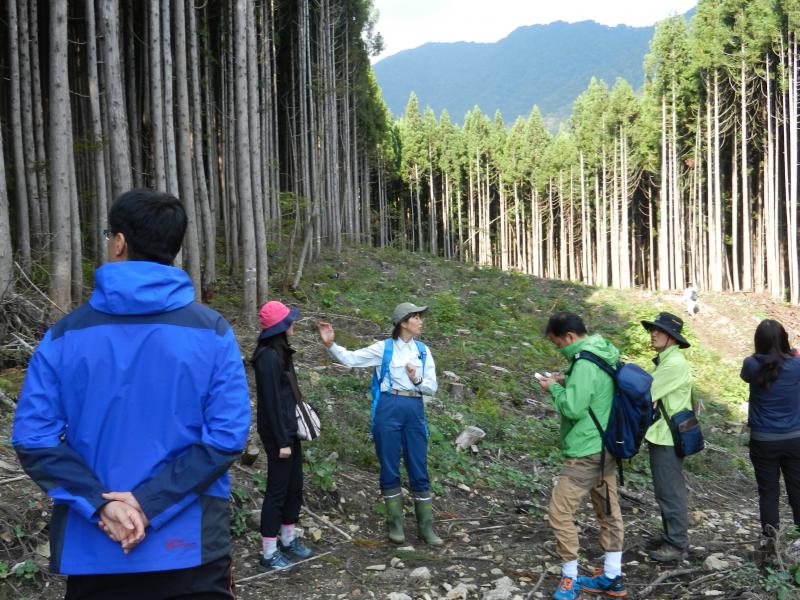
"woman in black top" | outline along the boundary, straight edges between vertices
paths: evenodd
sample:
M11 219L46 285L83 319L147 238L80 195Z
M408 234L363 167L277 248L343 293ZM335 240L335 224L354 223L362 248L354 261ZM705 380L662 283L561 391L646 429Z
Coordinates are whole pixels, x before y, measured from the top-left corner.
M290 347L288 339L293 335L293 323L300 317L297 309L290 309L280 302L270 301L262 307L259 314L262 330L252 360L256 378L257 400L257 430L266 451L268 472L267 487L262 508L260 529L262 537L263 553L260 563L262 567L274 570L290 568L290 558L307 559L313 553L295 537L295 528L302 503L303 483L301 443L297 436L296 406L301 399L292 357L295 351Z

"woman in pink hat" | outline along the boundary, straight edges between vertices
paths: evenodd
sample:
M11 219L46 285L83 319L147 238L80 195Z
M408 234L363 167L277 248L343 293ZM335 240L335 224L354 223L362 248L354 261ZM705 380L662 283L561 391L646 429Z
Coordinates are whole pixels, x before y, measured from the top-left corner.
M302 448L297 433L296 406L302 399L292 358L295 351L290 347L288 339L293 335L293 323L300 317L298 309L291 309L276 300L263 305L259 313L262 330L251 362L255 371L257 395L257 430L266 451L268 472L267 487L262 507L260 528L264 552L259 564L265 569L276 570L289 569L292 558L304 559L313 554L294 534L303 498Z

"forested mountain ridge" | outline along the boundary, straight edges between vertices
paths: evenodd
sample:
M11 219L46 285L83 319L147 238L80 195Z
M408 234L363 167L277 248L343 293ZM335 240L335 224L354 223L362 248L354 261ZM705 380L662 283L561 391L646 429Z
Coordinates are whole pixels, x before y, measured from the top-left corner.
M527 116L534 104L538 105L551 130L570 115L572 104L593 76L612 83L619 77L628 81L634 89L640 89L644 79L642 64L654 32L654 27L605 26L592 21L573 23L559 22L520 27L497 43L430 43L388 57L376 63L373 68L387 106L394 115L401 116L410 92L415 91L422 106L429 105L437 114L446 108L455 122L462 122L465 114L476 105L489 114L499 110L510 122L518 116Z

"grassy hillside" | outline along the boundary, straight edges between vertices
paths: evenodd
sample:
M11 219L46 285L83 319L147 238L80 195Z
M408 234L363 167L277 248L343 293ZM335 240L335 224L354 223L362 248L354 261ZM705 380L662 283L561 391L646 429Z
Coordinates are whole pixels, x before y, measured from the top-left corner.
M299 303L311 326L317 319L330 320L334 325L339 343L353 349L389 335L389 315L395 304L406 299L431 307L425 321L423 338L433 351L442 390L430 408L433 468L440 493L445 483L498 484L496 477L484 482L478 461L458 454L457 465L451 465L451 441L465 424L477 425L488 432L482 447L522 453L532 461L559 462L557 419L548 409L548 398L532 377L534 370L562 370L566 365L554 347L542 336L547 319L554 311L567 310L582 314L590 330L604 335L619 347L625 360L647 365L653 354L640 319L652 319L664 306L656 300L653 304L637 303L629 294L478 268L391 250L350 250L339 257L318 262L307 278ZM371 373L367 370L340 372L315 377L315 366L330 362L310 329L302 338L300 360L310 366L303 378L313 376L312 395L336 408L330 414L346 430L345 437L359 440L358 464L375 463L367 439L369 404L367 395ZM706 401L706 422L720 424L741 419L740 407L746 400L746 388L738 377L739 365L701 347L689 323L687 337L694 345L685 352L695 371L699 392ZM457 404L450 397L450 380L443 372L452 372L466 388L466 400ZM706 460L725 461L725 457L708 453L691 461L690 468L705 472ZM716 438L711 434L713 442L723 448L740 445L741 441L726 435ZM632 472L646 474L645 461L635 460ZM322 444L337 448L339 440L328 437ZM346 462L350 452L346 447L338 452ZM529 411L534 411L537 418L528 418Z
M531 375L536 370L563 370L565 362L542 334L548 316L557 309L582 313L590 330L602 333L620 348L626 360L646 365L652 356L640 319L653 317L659 310L676 310L669 295L596 289L572 283L549 281L390 250L351 248L339 255L327 254L310 266L299 291L275 293L274 298L298 306L303 314L294 342L301 389L323 418L323 436L306 445L306 508L300 525L321 557L293 573L244 581L239 598L384 598L389 592L404 592L415 598L446 596L448 587L464 586L468 598L479 598L501 576L510 577L522 597L547 598L556 584L559 563L544 515L554 477L560 466L557 416ZM667 582L647 593L647 598L690 598L697 590L698 577L731 599L746 591L762 593L792 590L787 568L760 569L755 563L758 529L755 490L741 426L746 389L738 378L739 356L711 351L702 330L687 326L692 348L686 351L707 409L702 420L710 448L687 460L693 552L679 574L649 562L643 553L647 537L660 529L660 519L653 500L646 452L626 465L626 485L621 498L626 527L625 572L629 590L637 595L663 573ZM338 342L352 349L388 336L391 308L404 299L431 306L422 337L433 350L441 391L427 406L430 434L430 466L440 532L448 542L443 550L429 550L417 542L410 508L405 522L410 549L399 550L385 542L376 461L368 435L370 371L350 371L333 364L316 336L315 322L324 320L333 322ZM0 597L58 598L63 592L63 581L47 574L41 550L47 539L42 516L49 504L32 482L23 478L0 488L5 519L0 525ZM252 467L237 464L232 471L234 554L237 580L257 574L258 516L267 470L262 455ZM245 329L236 304L237 290L217 295L213 303L235 325L244 356L250 356L258 331ZM589 509L578 514L583 546L582 569L601 561L594 517ZM476 425L488 433L476 452L456 452L452 442L466 425ZM0 449L0 466L17 464L7 444L11 414L1 420L5 444ZM729 566L717 572L703 573L703 562L711 552L720 552ZM422 581L410 578L411 568L428 566L432 578ZM20 373L0 374L6 388L15 388ZM286 278L277 263L272 270L275 285Z

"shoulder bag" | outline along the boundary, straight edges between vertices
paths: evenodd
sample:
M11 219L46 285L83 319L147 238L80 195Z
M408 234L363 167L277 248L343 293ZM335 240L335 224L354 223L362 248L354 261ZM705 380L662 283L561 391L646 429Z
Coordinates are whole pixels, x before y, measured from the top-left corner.
M700 452L704 447L704 441L702 431L698 420L694 410L687 410L679 411L671 417L668 415L661 400L658 400L658 408L660 413L667 423L671 432L674 444L674 448L677 456L682 457L688 456Z

